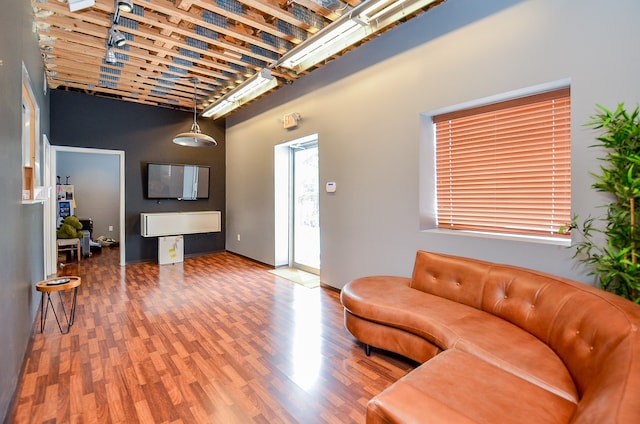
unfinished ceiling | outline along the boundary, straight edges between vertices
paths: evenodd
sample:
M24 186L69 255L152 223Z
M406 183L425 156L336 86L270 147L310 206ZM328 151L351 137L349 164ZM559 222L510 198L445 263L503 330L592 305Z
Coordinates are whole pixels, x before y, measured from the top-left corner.
M184 110L193 109L194 88L192 77L197 78L197 108L201 110L265 67L273 67L271 71L281 84L292 81L300 75L285 68L273 65L287 52L359 4L361 0L282 0L135 0L132 12L116 11L115 0L96 0L93 6L72 12L66 0L32 0L35 17L35 23L50 88L62 88L129 101ZM126 39L126 45L113 49L116 61L109 63L106 59L107 42L115 15L118 29Z

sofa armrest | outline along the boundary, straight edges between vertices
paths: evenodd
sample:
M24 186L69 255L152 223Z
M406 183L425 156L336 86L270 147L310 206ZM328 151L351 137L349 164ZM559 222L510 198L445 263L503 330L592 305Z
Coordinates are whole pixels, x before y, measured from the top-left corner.
M368 293L372 291L385 293L397 287L409 287L411 283L411 279L407 277L391 276L368 276L353 280L348 283L342 288L340 297L343 306L347 307L348 299L362 300L360 293ZM366 290L361 290L366 287Z

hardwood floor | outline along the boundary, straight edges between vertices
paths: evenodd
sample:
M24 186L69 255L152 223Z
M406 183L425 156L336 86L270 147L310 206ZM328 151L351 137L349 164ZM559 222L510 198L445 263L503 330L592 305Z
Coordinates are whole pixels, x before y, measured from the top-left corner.
M118 267L118 249L104 247L103 252L61 270L60 275L80 275L84 281L79 289L75 323L68 334L62 336L50 314L43 335L35 325L32 346L27 356L11 422L26 423L363 423L367 401L413 368L413 362L377 350L369 357L365 356L362 347L343 327L343 312L337 292L323 288L309 289L269 273L267 267L230 253L219 253L187 259L181 264L159 266L153 262Z

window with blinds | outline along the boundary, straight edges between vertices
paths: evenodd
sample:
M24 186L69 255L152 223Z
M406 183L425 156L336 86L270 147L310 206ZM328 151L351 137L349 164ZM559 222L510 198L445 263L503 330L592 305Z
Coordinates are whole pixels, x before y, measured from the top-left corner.
M436 162L437 228L565 238L571 236L558 233L558 228L570 222L571 206L570 131L570 90L567 88L436 116L432 117L436 127Z

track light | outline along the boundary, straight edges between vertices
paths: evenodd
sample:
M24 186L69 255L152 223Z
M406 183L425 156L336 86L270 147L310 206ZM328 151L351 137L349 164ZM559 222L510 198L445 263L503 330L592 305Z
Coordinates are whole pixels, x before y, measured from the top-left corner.
M109 44L120 47L124 46L126 43L126 39L124 35L116 28L115 23L109 30L108 34L109 36Z
M132 12L133 8L133 1L131 0L117 0L116 3L117 3L117 7L120 11L127 12Z
M112 48L113 47L107 46L106 51L106 53L105 62L109 64L117 64L117 59L115 53Z

